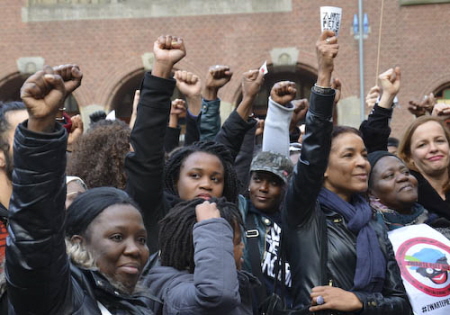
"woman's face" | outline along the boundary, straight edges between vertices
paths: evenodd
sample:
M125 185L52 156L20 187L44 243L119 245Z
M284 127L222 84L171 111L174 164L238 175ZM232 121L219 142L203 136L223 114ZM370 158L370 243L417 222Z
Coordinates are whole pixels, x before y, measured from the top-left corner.
M370 192L375 197L379 198L380 202L391 209L396 210L402 213L409 213L413 204L418 200L417 180L414 176L410 174L409 170L403 162L395 157L387 156L379 159L372 171Z
M334 138L332 142L328 165L325 175L324 187L335 193L343 199L349 201L352 194L366 191L368 187L368 175L370 171L370 165L367 159L367 151L361 137L351 132L347 132L339 135Z
M284 183L279 177L274 174L269 172L259 171L254 171L251 175L249 186L249 196L251 201L255 208L263 212L268 213L275 212L279 210L279 206L281 201Z
M449 144L444 131L440 124L434 121L428 121L416 128L411 138L411 144L410 148L412 161L422 175L423 174L432 177L439 176L446 173L449 165Z
M191 200L195 198L201 198L208 200L213 197L222 197L224 188L224 168L220 160L217 156L203 152L195 152L188 156L181 165L179 178L177 182L177 189L179 196L182 200Z
M149 256L149 251L146 244L147 235L140 212L131 205L117 204L109 207L104 210L91 222L86 231L84 239L86 248L92 255L100 272L108 278L116 286L128 293L132 293Z

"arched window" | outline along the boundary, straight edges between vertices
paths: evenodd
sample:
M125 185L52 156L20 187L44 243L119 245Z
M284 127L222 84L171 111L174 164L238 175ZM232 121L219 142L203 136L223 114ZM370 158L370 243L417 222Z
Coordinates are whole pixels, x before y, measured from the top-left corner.
M15 73L7 77L0 81L0 101L4 102L17 101L21 101L20 90L23 84L26 80L28 78L29 74L24 75L19 73ZM66 112L71 116L75 115L80 113L77 102L73 95L69 95L66 99L64 106L66 108Z
M120 119L128 123L129 123L132 112L133 101L134 97L135 91L140 88L141 83L143 79L144 73L144 69L139 70L130 74L122 79L118 84L120 85L114 95L109 107L110 111L115 110L115 115L117 119Z
M450 83L447 84L440 88L434 93L437 100L446 100L446 102L450 102Z
M139 69L134 72L129 74L120 80L117 87L109 107L110 111L115 110L115 115L117 119L121 119L127 123L129 123L132 112L132 109L135 91L140 88L145 73L144 69ZM180 98L184 98L176 87L173 95L171 99Z
M295 70L290 66L279 66L273 67L272 65L268 65L268 72L265 76L263 85L254 103L253 110L255 115L260 118L265 118L267 111L267 107L268 97L270 96L270 92L274 84L280 81L291 81L295 83L297 91L296 99L306 98L309 99L311 89L317 78L316 74L302 68L295 68ZM236 103L239 104L242 99L242 91Z

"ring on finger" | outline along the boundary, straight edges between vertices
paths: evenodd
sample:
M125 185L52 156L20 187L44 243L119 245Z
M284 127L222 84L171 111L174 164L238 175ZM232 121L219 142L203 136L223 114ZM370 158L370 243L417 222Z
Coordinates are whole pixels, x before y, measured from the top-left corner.
M316 301L317 305L321 305L325 303L324 299L320 294L316 299Z
M327 38L326 41L326 43L330 43L330 38Z

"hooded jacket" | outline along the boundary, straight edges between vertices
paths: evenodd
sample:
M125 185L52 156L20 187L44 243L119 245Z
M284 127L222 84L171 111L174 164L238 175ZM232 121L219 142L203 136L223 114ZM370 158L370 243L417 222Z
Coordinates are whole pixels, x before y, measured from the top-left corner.
M157 314L252 314L251 294L250 289L255 280L252 276L244 272L237 272L233 252L233 232L231 226L222 218L200 221L194 225L193 236L195 269L193 274L186 270L181 271L169 266L161 266L153 267L145 278L143 284L149 287L150 292L156 295L165 304L155 303L152 309Z

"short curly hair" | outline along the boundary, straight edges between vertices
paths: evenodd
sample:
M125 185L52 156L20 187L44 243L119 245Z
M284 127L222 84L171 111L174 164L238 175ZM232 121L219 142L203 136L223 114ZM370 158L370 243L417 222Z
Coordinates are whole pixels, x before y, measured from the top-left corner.
M77 176L84 180L88 188L109 186L121 189L125 189L126 183L126 175L124 169L125 156L130 151L130 138L131 130L128 125L119 120L101 120L91 125L91 128L76 141L71 155L68 162L66 173L72 176Z

